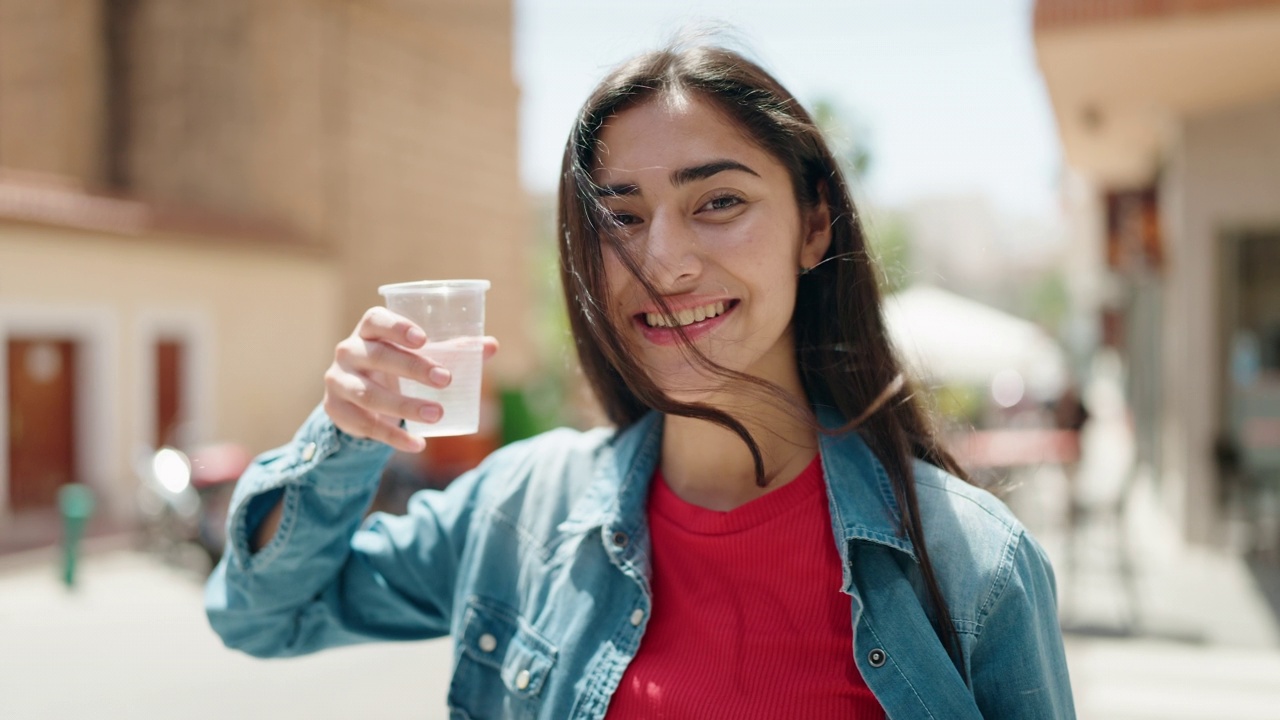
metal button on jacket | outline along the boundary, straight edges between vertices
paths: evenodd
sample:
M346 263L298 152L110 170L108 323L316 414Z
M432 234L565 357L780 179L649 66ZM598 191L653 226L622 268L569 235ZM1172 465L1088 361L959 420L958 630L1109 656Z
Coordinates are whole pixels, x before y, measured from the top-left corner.
M872 667L877 668L882 667L886 661L886 654L881 648L875 648L870 651L868 655L868 661Z
M623 532L619 531L614 533L612 537L612 542L619 548L625 547L628 541L627 535Z
M314 442L309 442L304 448L302 452L302 458L304 462L308 462L312 460L315 455L317 448L317 444Z
M630 620L631 624L638 627L644 619L644 611L641 609L635 609L631 615Z
M517 674L515 682L518 689L523 690L527 689L530 683L531 677L528 670L524 669Z
M488 653L493 652L497 646L496 638L492 634L486 633L479 638L478 643L479 647L483 652Z

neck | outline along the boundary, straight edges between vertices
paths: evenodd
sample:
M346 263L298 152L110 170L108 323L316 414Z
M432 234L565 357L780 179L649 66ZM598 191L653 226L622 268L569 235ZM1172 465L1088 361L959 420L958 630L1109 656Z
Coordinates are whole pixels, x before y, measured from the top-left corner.
M667 484L683 500L708 509L728 511L790 482L808 465L818 450L817 432L807 419L773 403L756 400L752 405L752 414L742 412L743 408L721 407L745 425L761 451L767 484L764 488L757 485L755 467L749 448L738 435L723 427L706 421L677 416L666 416L663 438L661 469Z

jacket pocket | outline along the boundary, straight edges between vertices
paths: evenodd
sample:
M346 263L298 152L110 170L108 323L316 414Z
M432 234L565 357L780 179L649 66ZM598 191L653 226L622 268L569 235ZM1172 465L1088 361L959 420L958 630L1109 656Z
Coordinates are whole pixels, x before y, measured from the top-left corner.
M557 649L513 611L500 604L473 596L467 603L456 653L457 662L448 697L453 716L479 720L514 718L533 718L537 716L542 692L557 657Z

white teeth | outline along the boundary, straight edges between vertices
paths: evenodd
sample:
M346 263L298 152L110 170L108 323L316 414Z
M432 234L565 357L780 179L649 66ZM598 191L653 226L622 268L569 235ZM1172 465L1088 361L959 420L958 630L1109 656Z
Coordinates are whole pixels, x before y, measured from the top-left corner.
M673 313L675 322L671 322L669 318L659 313L645 313L645 322L651 327L664 327L685 326L721 315L725 310L725 302L717 302L704 306L677 311Z

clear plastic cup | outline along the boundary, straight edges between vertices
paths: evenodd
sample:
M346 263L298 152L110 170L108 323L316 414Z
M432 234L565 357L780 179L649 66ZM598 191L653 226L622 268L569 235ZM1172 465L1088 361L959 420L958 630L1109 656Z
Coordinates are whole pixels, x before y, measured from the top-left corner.
M419 325L427 336L427 343L416 352L449 369L452 376L450 384L443 389L400 378L400 391L405 396L437 402L444 408L441 419L433 424L406 418L406 431L421 438L472 434L478 431L481 390L485 293L491 285L488 280L439 280L401 283L381 286L378 291L385 299L386 307Z

